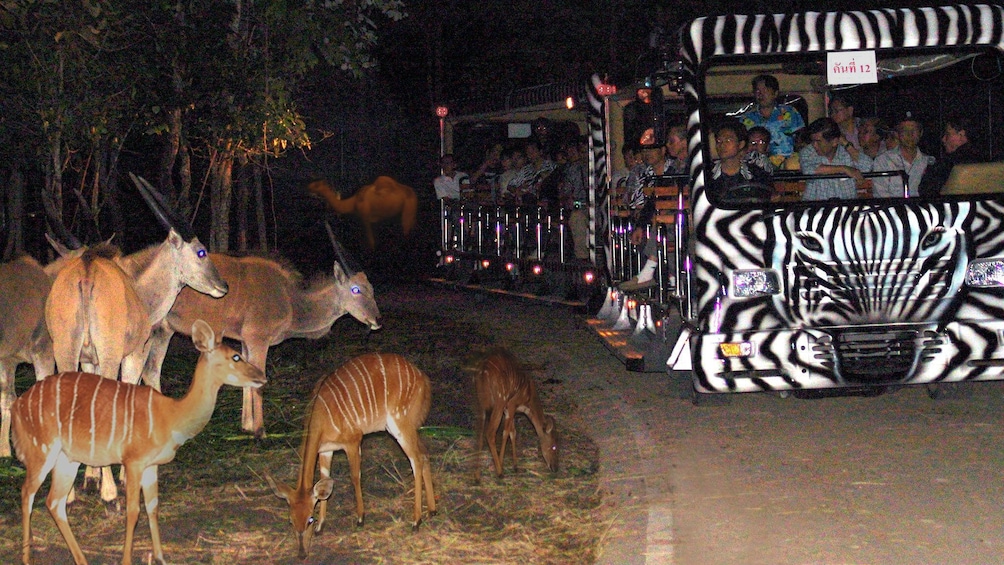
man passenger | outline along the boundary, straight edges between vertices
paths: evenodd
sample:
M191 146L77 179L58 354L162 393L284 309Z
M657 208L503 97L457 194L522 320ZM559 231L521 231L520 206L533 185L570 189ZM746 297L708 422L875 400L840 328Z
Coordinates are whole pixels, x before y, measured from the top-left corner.
M819 118L811 123L807 129L810 143L800 151L799 158L802 174L843 175L850 178L814 179L806 181L806 188L802 199L807 201L835 199L851 199L857 196L857 187L866 182L861 172L869 172L872 167L872 159L845 141L841 144L841 133L839 127L832 118Z
M897 123L895 127L899 140L899 147L883 152L874 160L873 171L903 171L907 174L908 193L910 197L917 197L919 186L931 158L917 147L923 132L923 126L913 113L907 111ZM904 197L904 185L902 177L898 176L891 177L881 177L873 179L873 197Z

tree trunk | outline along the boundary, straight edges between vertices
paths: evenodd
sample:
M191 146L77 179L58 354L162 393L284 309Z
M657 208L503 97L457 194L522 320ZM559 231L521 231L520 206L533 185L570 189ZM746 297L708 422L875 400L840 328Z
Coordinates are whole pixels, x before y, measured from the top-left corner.
M232 190L232 178L234 155L229 151L221 151L217 156L213 164L210 183L211 191L211 215L210 250L214 252L225 253L229 251L229 226Z
M19 170L15 168L11 172L10 179L7 185L6 202L6 220L5 231L7 238L2 260L8 261L24 252L23 231L24 207L24 179Z
M157 182L157 186L161 193L174 199L176 192L173 182L173 173L175 165L181 146L182 112L180 108L176 108L171 111L170 118L170 125L167 132L160 163L160 167Z
M263 196L262 167L256 165L253 170L254 172L254 183L255 211L258 239L258 247L261 252L267 252L269 248L268 243L264 200ZM268 158L266 156L263 160Z
M250 198L249 192L250 188L247 176L247 166L240 167L236 180L237 208L238 231L237 238L238 250L242 253L247 252L248 210L248 205Z
M179 184L178 201L179 206L178 212L188 219L191 224L195 223L194 215L190 198L192 185L191 158L191 153L190 148L186 140L182 137L180 152L180 163L178 167Z

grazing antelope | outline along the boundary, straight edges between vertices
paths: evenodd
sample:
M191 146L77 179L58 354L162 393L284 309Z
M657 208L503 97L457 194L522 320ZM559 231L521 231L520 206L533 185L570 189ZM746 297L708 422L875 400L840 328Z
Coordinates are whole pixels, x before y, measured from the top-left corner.
M332 210L339 214L354 214L363 222L369 250L375 249L375 240L373 232L373 225L381 221L400 216L403 234L407 236L415 226L417 209L417 197L413 188L403 184L388 176L378 176L372 184L363 186L352 197L344 198L325 180L316 180L308 184L308 190L324 199Z
M517 469L517 455L515 417L518 412L527 415L535 429L539 442L539 451L549 469L553 472L558 470L558 446L554 418L544 414L538 396L535 383L521 368L515 358L506 350L495 350L487 353L478 364L474 378L478 409L477 417L480 429L474 431L478 437L476 454L480 455L486 439L491 453L497 475L503 476L503 463L507 440L511 441L512 449L513 469ZM496 434L504 418L501 449L496 450ZM480 478L480 462L475 471L476 478Z
M105 243L85 250L80 257L69 259L54 280L45 307L45 321L51 336L57 370L64 372L81 369L112 379L118 378L120 367L124 382L135 384L142 375L148 352L148 339L153 328L164 319L182 288L187 285L215 297L224 296L228 288L210 258L207 250L184 222L171 219L159 196L145 180L131 175L134 182L169 233L166 241L123 257L115 246ZM118 496L110 471L103 470L101 484L102 499L109 502ZM159 380L147 380L148 384L159 390ZM89 477L93 478L94 471L89 469Z
M349 462L351 479L355 490L357 523L361 525L364 519L364 510L360 479L360 442L365 434L385 430L395 438L410 460L415 482L413 529L417 529L421 520L423 480L426 490L426 501L430 515L436 514L436 506L431 471L426 448L417 431L429 412L431 401L431 385L426 375L402 356L394 354L371 353L354 358L319 382L313 393L302 448L302 463L296 487L292 488L276 482L266 473L266 479L275 495L287 501L290 509L290 521L297 536L300 558L305 560L313 534L321 532L325 520L327 501L332 491L333 482L330 476L333 451L344 450ZM319 500L321 504L317 521L313 517L314 508ZM321 478L314 483L315 466L319 467Z
M290 338L318 339L328 334L334 322L345 314L349 314L372 330L379 329L379 310L374 298L374 291L365 273L352 271L340 245L332 238L338 258L333 265L333 275L315 281L307 287L303 286L300 274L270 259L251 256L240 258L212 253L212 260L229 284L229 294L216 300L188 289L182 290L162 325L154 331L146 373L157 379L172 336L176 332L185 333L195 318L202 318L223 335L242 342L242 352L251 363L265 369L269 347ZM265 435L261 390L245 390L242 414L242 428L259 436Z
M211 418L220 386L261 387L265 382L265 375L230 348L219 343L209 325L200 320L191 329L194 344L200 353L189 390L183 398L175 399L161 394L152 388L110 380L94 374L70 372L53 375L33 386L13 404L13 443L18 458L25 466L26 474L21 493L23 534L22 561L31 564L31 516L35 495L51 470L52 478L46 504L78 565L87 561L68 525L66 510L67 499L80 463L99 467L122 462L126 472L127 510L126 534L122 564L130 564L135 527L138 518L141 487L148 517L154 557L158 563L164 564L158 521L158 466L172 461L178 448L201 431Z

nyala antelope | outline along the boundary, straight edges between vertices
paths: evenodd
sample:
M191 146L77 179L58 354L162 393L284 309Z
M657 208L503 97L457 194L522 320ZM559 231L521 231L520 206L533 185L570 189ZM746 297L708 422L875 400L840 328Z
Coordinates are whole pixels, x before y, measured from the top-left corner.
M415 499L412 526L417 530L422 516L422 492L424 483L429 515L436 514L436 504L427 450L418 432L431 407L431 385L427 375L400 355L372 353L354 358L320 381L315 388L308 415L302 451L302 463L296 486L292 488L276 482L266 473L266 480L275 494L289 503L289 519L297 536L300 559L306 558L312 536L322 530L325 520L327 501L333 489L333 482L330 476L333 451L344 450L349 462L351 479L355 490L357 524L363 524L364 509L360 478L360 443L365 434L386 430L395 438L411 462L414 478ZM319 517L314 520L314 509L320 501ZM321 478L314 482L315 468L320 472Z
M513 469L517 469L517 452L515 418L517 413L523 413L529 418L538 436L540 453L549 469L553 472L558 470L558 445L554 418L543 413L534 381L526 374L512 354L505 350L498 349L489 352L480 360L475 371L474 380L477 402L477 452L475 477L480 479L480 454L486 441L498 476L503 476L503 463L507 441L511 443ZM502 425L502 440L500 449L496 449L496 439L500 425Z

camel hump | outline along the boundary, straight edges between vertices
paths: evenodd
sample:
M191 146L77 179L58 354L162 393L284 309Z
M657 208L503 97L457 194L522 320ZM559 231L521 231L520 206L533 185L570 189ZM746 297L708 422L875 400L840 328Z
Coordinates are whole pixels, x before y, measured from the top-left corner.
M409 186L403 184L388 176L378 176L374 181L372 185L376 194L385 194L399 191L405 193L414 193L413 189Z

